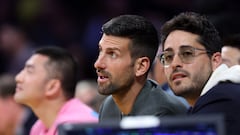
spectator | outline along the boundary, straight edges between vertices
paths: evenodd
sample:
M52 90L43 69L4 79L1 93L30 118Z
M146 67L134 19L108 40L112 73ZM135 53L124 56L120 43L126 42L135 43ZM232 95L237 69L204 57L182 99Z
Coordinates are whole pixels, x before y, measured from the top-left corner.
M240 34L236 34L225 38L224 40L224 44L222 48L222 55L223 63L227 64L230 67L234 65L240 65Z
M66 51L58 47L46 47L36 50L35 52L26 62L24 69L19 73L18 73L15 79L17 83L16 92L14 97L17 102L26 105L30 107L39 119L34 125L31 131L31 135L42 134L54 135L58 134L57 131L57 126L62 123L83 122L97 122L96 112L86 105L77 99L73 98L75 93L75 88L77 81L77 64L72 56Z
M97 112L99 111L99 108L101 104L105 97L105 96L102 95L98 93L97 88L97 83L93 80L82 80L77 83L76 89L75 96L78 98L84 103L88 105L92 108Z
M153 24L141 16L133 15L121 15L110 20L102 26L102 30L103 34L99 43L99 55L94 65L98 76L98 91L104 95L109 95L103 103L100 109L99 116L99 121L102 122L110 119L121 120L121 118L126 116L147 115L155 115L161 117L168 115L177 115L186 113L186 107L175 97L164 92L158 84L150 80L147 80L147 76L158 49L159 41L157 32Z
M225 118L226 127L227 131L227 135L240 135L240 115L236 115L240 113L239 105L240 107L240 73L240 67L236 66L229 68L224 64L222 64L221 51L222 43L219 35L213 24L205 16L192 12L184 12L174 17L163 25L161 33L161 39L164 51L160 58L166 69L164 69L169 85L176 95L184 97L192 107L188 113L193 115L202 114L212 114L221 113Z

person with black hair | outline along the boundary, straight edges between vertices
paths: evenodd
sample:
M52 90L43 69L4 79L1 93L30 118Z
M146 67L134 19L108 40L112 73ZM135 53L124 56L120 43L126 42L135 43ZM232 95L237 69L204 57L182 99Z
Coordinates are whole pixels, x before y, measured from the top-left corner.
M76 98L74 98L75 94L75 87L77 83L77 71L78 67L76 61L71 54L64 49L59 47L53 46L51 47L44 47L39 49L35 51L31 57L27 60L24 68L16 75L15 79L17 84L16 87L16 92L14 96L15 101L30 107L39 119L33 126L30 134L33 135L41 134L42 135L57 135L57 126L62 123L85 122L98 122L97 113L91 108Z
M208 114L216 114L220 113L224 116L227 133L227 135L240 135L240 115L236 115L240 113L239 105L240 107L240 66L236 66L229 68L224 64L222 64L221 49L222 45L222 41L214 25L210 22L206 16L193 12L183 12L169 20L162 26L161 33L161 39L163 52L159 57L165 68L164 71L167 77L168 83L169 85L176 95L184 97L189 103L191 107L188 112L189 115Z
M230 35L224 38L223 40L222 55L223 63L227 64L230 67L236 65L240 65L240 34L233 34L231 35Z
M119 120L123 117L141 115L154 115L160 117L171 115L171 116L175 115L186 114L187 108L178 99L162 90L160 85L159 85L154 81L147 79L149 71L157 52L159 44L158 34L157 31L151 22L146 20L144 17L135 15L120 15L106 22L102 27L102 37L99 42L99 55L94 65L98 76L97 80L98 82L98 90L100 94L108 95L101 106L99 113L99 120L101 123L110 119Z

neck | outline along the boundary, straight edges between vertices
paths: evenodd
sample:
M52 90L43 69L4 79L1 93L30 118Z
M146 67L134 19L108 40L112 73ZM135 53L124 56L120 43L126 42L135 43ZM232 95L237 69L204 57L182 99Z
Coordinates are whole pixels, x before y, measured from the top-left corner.
M120 93L118 93L113 95L113 99L122 113L124 115L128 115L131 111L137 96L138 96L138 95L143 87L145 83L137 83L135 82L131 87L130 89L124 90L120 90L124 92Z
M192 99L186 99L190 106L194 106L196 102L196 100Z
M63 100L52 100L47 102L46 102L41 105L37 107L33 108L33 110L36 115L44 124L47 128L50 128L54 123L56 119L58 114L62 107L65 103L67 101Z
M183 96L185 99L186 99L190 106L194 106L200 96L200 94L194 94L196 95L191 95L185 96L187 95ZM195 92L196 92L196 91L195 90Z

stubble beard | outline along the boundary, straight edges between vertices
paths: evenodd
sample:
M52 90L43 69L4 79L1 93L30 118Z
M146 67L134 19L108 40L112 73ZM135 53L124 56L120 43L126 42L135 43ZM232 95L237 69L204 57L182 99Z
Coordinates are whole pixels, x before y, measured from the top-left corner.
M130 71L128 75L128 76L121 80L122 79L114 81L113 81L111 77L109 78L109 82L108 82L104 84L98 84L98 90L100 94L104 95L108 95L120 93L125 93L125 91L130 90L134 82L134 80L133 73L132 75Z
M103 95L110 95L114 92L112 83L110 82L106 83L108 84L98 84L98 92Z
M204 75L200 75L202 76L194 76L192 79L191 77L188 83L187 83L180 81L175 83L174 86L175 84L174 88L171 86L169 87L173 89L175 95L183 97L187 99L197 99L200 95L208 79L208 76ZM174 89L175 87L175 91Z

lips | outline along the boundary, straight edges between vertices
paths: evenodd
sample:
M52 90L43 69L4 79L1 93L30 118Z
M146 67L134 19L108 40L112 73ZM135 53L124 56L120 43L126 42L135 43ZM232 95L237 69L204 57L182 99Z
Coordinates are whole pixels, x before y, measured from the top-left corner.
M19 86L17 86L15 90L16 92L21 91L22 91L22 88Z
M108 73L104 71L100 70L97 70L98 79L96 80L100 83L103 83L109 80L109 75L107 75Z
M107 76L99 76L100 80L101 79L109 78Z
M107 81L108 81L108 77L106 76L98 76L97 82L98 81L99 83L103 83Z
M172 81L179 80L186 77L187 75L183 73L174 73L173 75L172 73L171 79Z

